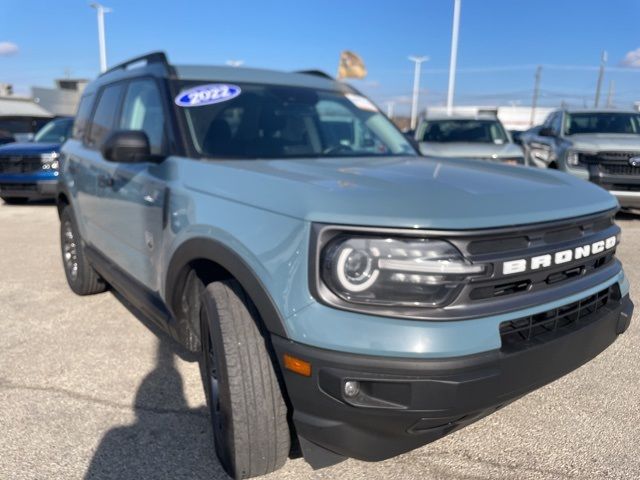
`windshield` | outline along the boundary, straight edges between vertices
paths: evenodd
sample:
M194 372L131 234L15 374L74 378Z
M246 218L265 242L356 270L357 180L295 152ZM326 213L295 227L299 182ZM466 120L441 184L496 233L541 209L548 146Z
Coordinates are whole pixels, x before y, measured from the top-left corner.
M604 112L586 113L577 113L567 114L565 122L565 135L579 134L602 133L636 134L640 133L640 114L630 113Z
M417 155L415 149L391 122L366 98L358 95L296 87L243 84L236 84L240 91L231 98L212 104L183 107L194 146L203 156L217 158L274 158ZM197 84L191 83L180 83L181 96L185 95L184 90Z
M496 120L456 119L447 119L445 120L428 120L424 126L422 134L419 138L423 142L438 142L442 143L455 142L462 142L485 143L503 144L508 142L508 138L501 124Z
M62 119L57 119L49 122L37 132L34 138L34 142L41 143L64 143L70 134L73 123L73 118L64 118Z

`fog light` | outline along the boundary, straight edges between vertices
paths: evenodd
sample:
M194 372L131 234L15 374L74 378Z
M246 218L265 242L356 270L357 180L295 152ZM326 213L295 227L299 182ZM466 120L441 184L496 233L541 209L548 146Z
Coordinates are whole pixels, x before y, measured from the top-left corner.
M360 391L360 386L358 381L347 381L344 385L344 393L346 397L352 398L356 396Z

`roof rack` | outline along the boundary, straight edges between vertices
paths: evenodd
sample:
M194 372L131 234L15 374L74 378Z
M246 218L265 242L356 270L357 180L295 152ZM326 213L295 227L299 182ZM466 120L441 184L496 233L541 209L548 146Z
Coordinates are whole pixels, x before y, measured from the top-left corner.
M310 75L316 76L332 80L334 80L334 78L330 76L330 75L323 71L314 69L310 69L312 70L303 70L295 71L294 73Z
M165 65L169 69L170 65L168 61L167 57L165 53L161 51L156 51L130 59L122 63L116 65L103 72L100 76L113 72L117 70L124 70L129 66L136 63L141 62L146 62L146 66L153 63L160 63Z

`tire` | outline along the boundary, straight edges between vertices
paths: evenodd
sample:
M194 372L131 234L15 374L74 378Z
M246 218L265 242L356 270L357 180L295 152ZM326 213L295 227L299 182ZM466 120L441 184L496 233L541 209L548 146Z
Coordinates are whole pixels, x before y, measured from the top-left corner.
M238 479L254 477L275 471L284 465L290 450L290 434L287 421L287 409L265 340L258 326L259 317L255 308L239 284L234 279L209 284L202 294L201 321L202 349L200 363L202 379L211 417L216 453L225 471L233 478Z
M104 292L108 286L104 281L88 262L84 250L83 243L76 225L72 210L69 206L65 206L62 210L60 217L60 237L62 260L64 269L68 284L74 293L81 295L89 295Z
M4 202L5 203L9 205L19 205L27 203L28 199L23 197L1 197Z

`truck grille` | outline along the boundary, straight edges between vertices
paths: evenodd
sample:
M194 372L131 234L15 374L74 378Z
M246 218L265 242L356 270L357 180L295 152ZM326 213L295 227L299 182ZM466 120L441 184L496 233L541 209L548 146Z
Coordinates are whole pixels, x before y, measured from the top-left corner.
M640 167L635 167L627 164L621 163L601 163L600 166L603 173L610 175L640 175Z
M38 172L42 167L41 156L8 156L0 156L0 173L7 174L16 174Z
M640 175L640 167L634 167L629 164L629 159L633 157L640 157L640 152L628 151L602 151L595 154L580 154L580 160L582 163L594 166L600 170L604 174L620 176L625 176Z
M557 335L571 328L577 328L596 319L595 314L607 306L619 299L619 289L616 285L602 290L579 301L537 314L514 320L500 323L500 332L503 350L516 348L537 339L546 340Z

